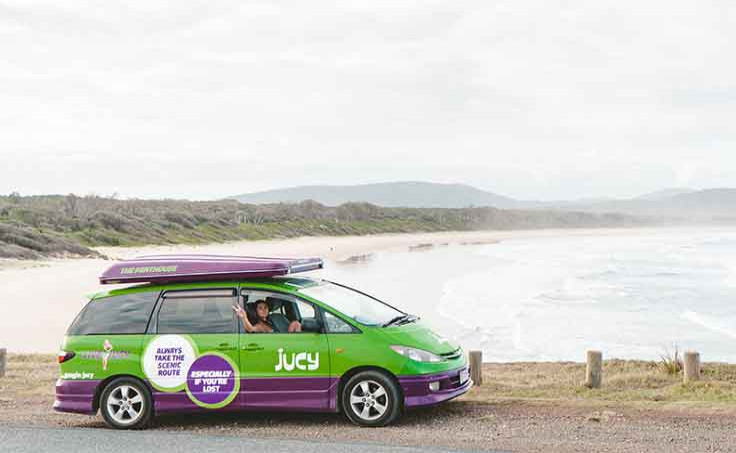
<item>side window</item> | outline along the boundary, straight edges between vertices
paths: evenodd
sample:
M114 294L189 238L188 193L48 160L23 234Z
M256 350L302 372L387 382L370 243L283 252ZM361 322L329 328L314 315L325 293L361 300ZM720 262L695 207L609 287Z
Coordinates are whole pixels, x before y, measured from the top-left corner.
M295 304L299 319L310 318L317 318L317 313L314 306L301 300L296 299L296 304Z
M264 291L243 289L241 293L243 297L243 303L248 318L252 324L257 324L259 321L256 311L257 302L264 301L268 304L268 314L267 323L274 333L293 333L302 332L301 328L304 320L315 322L319 318L319 313L314 305L287 294Z
M81 314L77 317L68 330L67 335L122 334L141 334L145 333L148 322L159 293L160 292L143 292L97 299L90 301Z
M327 333L359 333L359 331L355 328L341 319L326 311L323 310Z
M158 312L157 325L157 333L162 334L222 334L234 332L234 317L232 307L236 302L233 290L205 290L201 291L176 291L164 293L164 299Z

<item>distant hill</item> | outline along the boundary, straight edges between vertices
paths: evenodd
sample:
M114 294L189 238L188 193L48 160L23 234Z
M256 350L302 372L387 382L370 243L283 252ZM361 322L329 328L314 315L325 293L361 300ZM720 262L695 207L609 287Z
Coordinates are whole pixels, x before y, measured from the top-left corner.
M504 208L519 208L521 203L513 199L467 185L459 184L447 184L411 181L341 186L318 185L293 187L239 195L230 198L249 204L296 203L307 200L312 200L327 206L337 206L350 202L365 202L384 207L447 208L461 208L473 206Z
M732 222L736 221L736 189L722 188L701 190L671 189L646 195L631 199L615 200L587 204L556 206L547 206L547 208L583 211L581 212L600 213L613 212L634 215L700 221L725 221Z
M695 190L684 188L669 188L641 195L634 199L641 200L661 200L684 194L689 193L695 192Z
M244 203L255 204L290 203L312 200L327 206L337 206L350 202L365 202L384 207L438 208L491 207L502 209L520 209L570 211L594 213L620 213L641 216L661 217L674 220L717 221L736 221L736 189L719 189L695 190L684 188L671 188L649 193L629 199L597 199L565 200L549 202L518 200L463 184L446 184L423 182L390 182L385 183L344 186L301 186L239 195L232 198Z

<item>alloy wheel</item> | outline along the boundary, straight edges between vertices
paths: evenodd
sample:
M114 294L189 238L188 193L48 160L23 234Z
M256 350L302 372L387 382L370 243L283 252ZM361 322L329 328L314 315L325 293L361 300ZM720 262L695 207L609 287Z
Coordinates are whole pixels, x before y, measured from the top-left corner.
M368 421L376 420L385 414L388 408L388 396L384 387L374 380L364 380L355 385L350 394L350 405L353 412L362 419Z
M138 389L130 385L120 385L110 392L106 402L107 406L107 412L114 421L122 425L130 425L134 423L144 414L145 408L145 400Z

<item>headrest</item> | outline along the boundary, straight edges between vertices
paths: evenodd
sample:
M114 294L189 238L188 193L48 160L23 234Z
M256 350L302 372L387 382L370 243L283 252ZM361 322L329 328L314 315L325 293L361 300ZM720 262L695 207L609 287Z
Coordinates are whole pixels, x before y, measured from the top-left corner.
M268 297L267 296L266 301L269 305L270 309L270 311L275 311L280 310L282 306L284 301L281 299L272 297Z

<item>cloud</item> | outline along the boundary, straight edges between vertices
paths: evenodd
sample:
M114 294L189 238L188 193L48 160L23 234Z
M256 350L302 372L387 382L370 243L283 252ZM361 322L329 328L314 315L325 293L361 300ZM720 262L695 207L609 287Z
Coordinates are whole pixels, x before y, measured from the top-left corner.
M294 184L343 183L398 179L468 182L516 197L540 199L630 195L684 183L705 187L715 183L735 185L736 178L719 171L736 165L736 134L730 120L736 103L735 30L728 1L710 3L606 1L584 3L556 1L382 2L372 1L315 2L275 1L149 1L111 5L94 2L0 1L0 122L0 159L0 192L117 192L130 196L212 197ZM162 172L187 175L162 182L152 176ZM56 168L63 168L65 178L55 178ZM699 170L685 175L693 161Z

